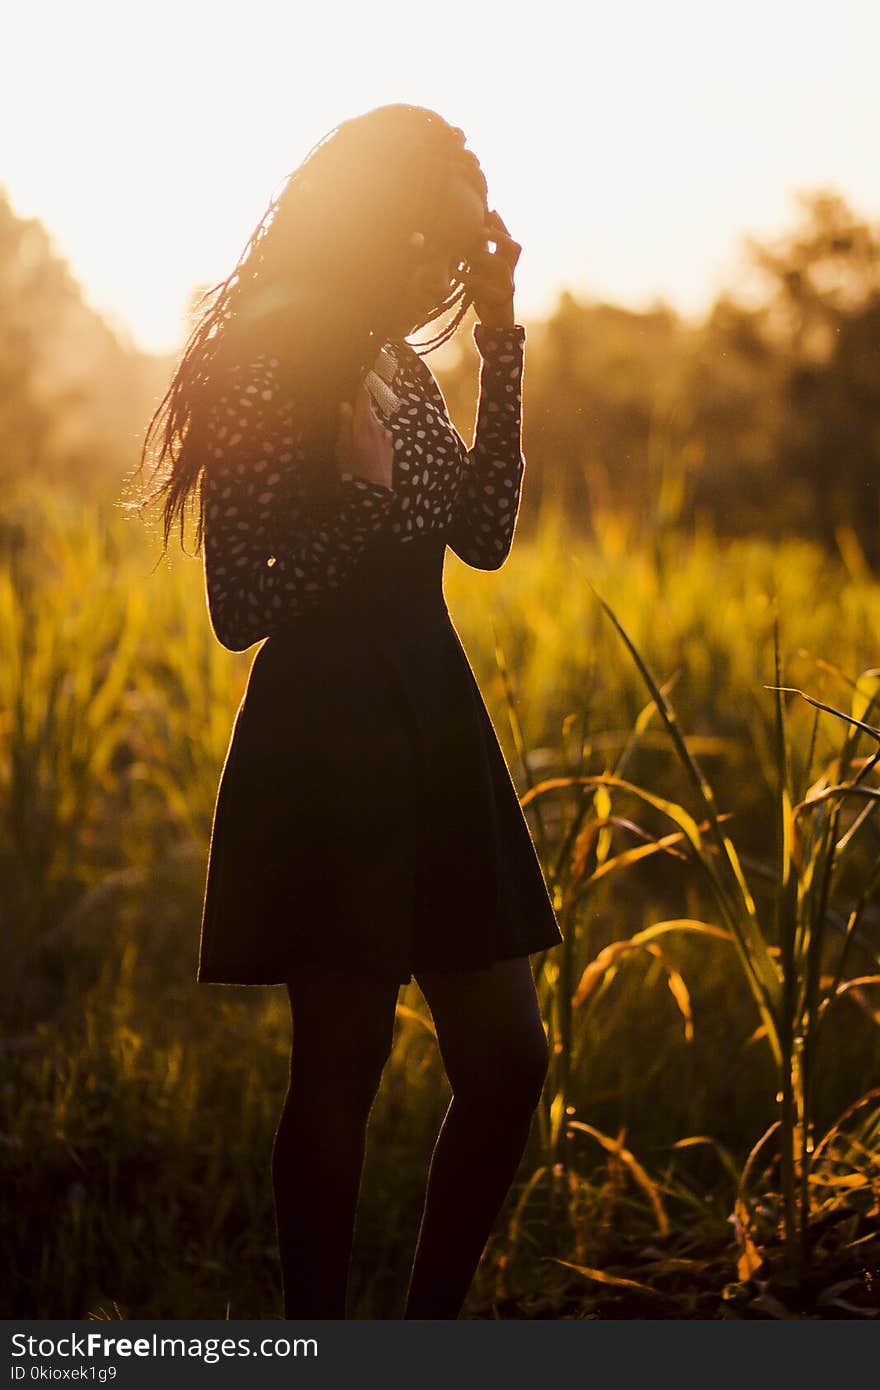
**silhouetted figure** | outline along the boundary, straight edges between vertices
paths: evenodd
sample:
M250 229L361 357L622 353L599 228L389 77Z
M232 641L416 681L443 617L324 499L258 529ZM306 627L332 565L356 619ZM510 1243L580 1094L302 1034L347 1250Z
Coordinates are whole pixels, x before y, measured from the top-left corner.
M286 1317L342 1318L367 1120L390 1047L398 990L414 975L430 1007L453 1096L435 1147L405 1313L406 1318L455 1318L518 1165L546 1074L547 1046L528 957L562 940L537 856L485 704L444 602L442 578L446 547L480 570L500 568L511 547L522 482L521 395L525 331L513 315L513 273L521 249L487 202L487 182L461 131L426 109L395 103L344 122L314 148L273 200L230 277L212 291L146 439L161 419L165 540L198 485L209 616L220 643L238 652L260 641L225 760L214 815L197 972L199 982L288 985L293 1031L290 1083L274 1146L273 1171ZM429 347L453 334L472 303L479 319L473 330L482 363L477 427L471 451L454 429L434 376L406 338L454 307L453 319Z

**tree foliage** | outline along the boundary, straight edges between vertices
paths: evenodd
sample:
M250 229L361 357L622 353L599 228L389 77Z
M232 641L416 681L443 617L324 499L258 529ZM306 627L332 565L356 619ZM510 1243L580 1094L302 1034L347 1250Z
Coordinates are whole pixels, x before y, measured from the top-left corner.
M805 535L832 545L845 533L874 562L880 553L877 476L880 469L880 231L830 189L798 193L794 226L775 242L745 238L750 281L721 292L701 322L686 321L662 301L641 312L563 292L547 320L528 324L523 445L529 469L521 523L527 528L544 505L562 507L574 531L587 534L600 511L628 511L651 527L663 509L683 525L707 517L721 534ZM172 363L123 344L88 303L39 221L19 218L0 191L0 475L6 480L36 472L90 494L117 496L140 448L147 422L168 383ZM456 423L467 439L475 415L477 353L468 333L432 360Z

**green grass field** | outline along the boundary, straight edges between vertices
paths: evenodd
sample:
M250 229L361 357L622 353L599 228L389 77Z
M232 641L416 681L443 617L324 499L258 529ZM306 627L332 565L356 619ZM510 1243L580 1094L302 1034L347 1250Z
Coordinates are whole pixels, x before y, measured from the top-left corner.
M551 1074L518 1179L487 1249L464 1314L486 1318L872 1316L880 1305L880 942L877 805L880 588L844 536L839 560L805 543L730 542L599 517L595 542L576 542L551 515L533 538L519 538L500 573L479 573L448 557L446 599L487 701L556 897L566 945L534 963L553 1050ZM6 1317L280 1317L281 1310L268 1158L286 1080L289 1028L285 990L196 986L194 974L208 835L222 759L253 655L227 653L209 631L200 562L182 555L151 573L159 552L141 524L109 506L98 512L33 490L19 493L0 529L0 772L4 1029L0 1157L4 1168L3 1301ZM423 1000L414 984L401 993L394 1048L372 1116L353 1269L352 1316L399 1317L432 1142L449 1096ZM631 652L599 595L635 645ZM650 673L665 690L657 709Z

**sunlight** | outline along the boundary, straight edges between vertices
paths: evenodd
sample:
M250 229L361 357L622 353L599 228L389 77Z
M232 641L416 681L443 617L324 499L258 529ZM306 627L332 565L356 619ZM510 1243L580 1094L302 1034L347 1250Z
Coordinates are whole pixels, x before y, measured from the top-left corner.
M2 940L0 1156L13 1201L0 1202L0 1306L34 1346L12 1379L84 1378L84 1367L55 1366L34 1326L152 1326L181 1350L180 1329L302 1321L745 1321L880 1318L880 662L880 373L880 162L875 158L877 0L745 0L731 8L685 0L479 5L300 6L278 0L155 0L148 6L32 0L7 10L0 169L0 936ZM382 106L402 101L433 109L464 131L488 181L444 187L435 220L412 205L422 153L408 158L404 193ZM181 357L197 294L228 279L284 179L338 122L367 115L326 170L307 178L232 293L216 295ZM416 351L457 318L453 279L469 293L460 331L425 363ZM119 1336L104 1371L146 1339ZM190 1364L222 1339L193 1337ZM444 138L451 168L476 171Z
M499 32L495 11L452 0L441 13L391 0L380 16L349 5L304 11L263 0L245 6L159 3L124 17L106 0L69 8L43 2L18 11L14 23L20 52L35 55L9 72L0 101L6 128L20 131L4 152L0 178L19 213L43 218L95 306L142 347L167 351L179 344L191 291L228 273L277 184L335 122L384 101L407 100L434 107L465 129L489 179L490 196L524 247L517 278L521 317L548 313L562 287L641 308L661 294L686 313L699 313L737 273L738 238L746 231L772 235L790 222L795 187L832 183L870 217L880 207L880 172L873 151L874 53L880 12L857 0L841 5L833 31L813 20L811 6L744 4L723 33L713 12L688 0L658 8L645 4L573 9L556 1L513 13Z

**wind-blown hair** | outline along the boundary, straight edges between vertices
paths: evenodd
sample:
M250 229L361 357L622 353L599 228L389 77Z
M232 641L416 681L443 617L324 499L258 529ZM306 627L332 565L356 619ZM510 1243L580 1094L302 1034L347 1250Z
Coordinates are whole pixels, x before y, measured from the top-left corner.
M150 456L159 486L133 505L140 508L162 497L164 553L175 518L179 517L181 546L188 502L198 489L197 550L203 541L205 451L200 445L202 421L222 389L226 370L266 354L276 359L279 379L292 404L297 427L303 430L303 480L307 495L319 505L327 498L337 469L334 453L340 402L351 399L389 334L400 294L420 256L419 230L429 241L453 178L463 175L486 204L488 186L475 154L465 148L465 134L429 109L397 102L376 108L340 123L316 144L273 197L229 276L202 294L195 307L202 310L186 342L167 391L147 427L137 474ZM456 309L445 329L420 347L429 352L453 335L473 300L462 283L453 279L449 296L430 310L417 329Z

